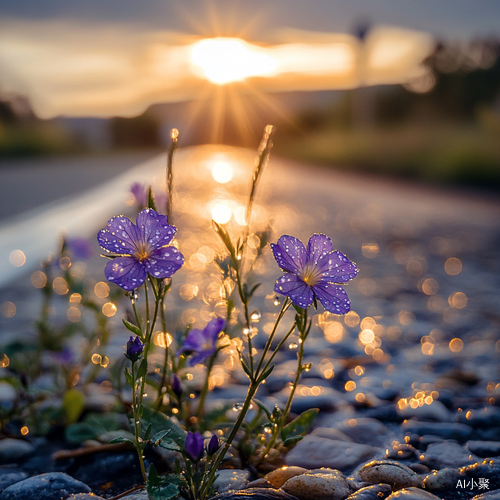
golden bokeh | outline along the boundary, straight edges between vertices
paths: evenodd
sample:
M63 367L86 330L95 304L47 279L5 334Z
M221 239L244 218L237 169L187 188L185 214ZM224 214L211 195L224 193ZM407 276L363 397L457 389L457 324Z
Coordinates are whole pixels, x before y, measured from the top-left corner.
M94 287L94 291L95 295L99 298L105 298L109 296L110 290L108 284L104 282L97 282Z
M373 242L366 242L368 243L363 243L362 248L362 254L367 258L372 258L376 257L379 253L380 249L377 243Z
M69 289L68 283L67 282L64 278L60 277L56 277L53 281L52 285L55 293L59 295L64 295L68 293Z
M424 294L431 296L435 295L438 291L439 289L439 285L437 281L435 279L431 278L426 278L422 284L422 290Z
M66 314L69 321L75 323L80 321L81 319L81 312L79 308L78 307L72 306L73 307L69 307Z
M26 262L26 257L24 253L20 250L14 250L10 253L9 257L9 261L13 267L22 267Z
M359 324L360 320L360 318L358 314L354 311L349 311L344 317L344 321L347 326L351 327L355 327Z
M449 348L452 352L457 353L461 351L464 347L464 343L461 339L457 338L455 338L451 340L449 344Z
M107 317L112 317L116 314L117 310L117 308L115 304L111 302L106 302L102 307L102 313Z
M348 392L350 392L356 389L356 383L353 381L351 380L345 383L345 390Z
M154 333L153 341L156 346L163 348L169 347L172 344L173 340L172 336L167 332L158 331Z
M0 306L0 311L3 316L7 318L11 318L15 316L17 311L17 309L14 303L10 301L4 301Z
M454 257L446 260L444 267L445 268L445 272L449 275L455 276L461 273L463 267L461 262L460 259Z
M31 281L32 285L36 288L44 288L47 283L47 277L45 273L39 270L34 272L33 272L31 276Z
M462 292L455 292L449 296L448 301L449 305L453 308L458 309L462 309L466 307L468 302L468 298L466 294Z

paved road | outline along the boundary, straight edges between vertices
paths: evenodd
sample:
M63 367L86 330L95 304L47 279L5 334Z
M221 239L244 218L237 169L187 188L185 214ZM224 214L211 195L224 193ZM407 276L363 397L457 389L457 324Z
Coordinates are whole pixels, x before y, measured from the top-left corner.
M349 287L354 309L362 316L372 316L387 327L396 325L409 335L427 335L434 329L441 329L446 336L475 331L477 335L498 336L500 292L500 267L498 259L500 216L500 203L480 196L436 189L424 189L414 184L366 178L272 158L262 180L254 214L254 229L271 227L274 241L281 234L292 234L306 241L312 232L323 232L331 236L335 245L357 263L362 272ZM181 150L176 159L176 193L174 201L174 223L178 226L180 247L186 258L186 265L176 278L173 292L179 306L189 307L196 323L202 324L216 305L209 297L217 274L210 262L212 256L207 248L218 244L210 226L212 213L231 215L230 230L237 233L242 230L241 222L255 152L235 148L206 146ZM30 273L55 245L61 226L65 226L69 234L94 235L110 216L130 209L125 204L128 188L133 181L147 178L160 185L163 180L164 157L158 157L89 191L56 202L0 226L0 247L3 251L0 267L0 304L10 301L16 304L18 314L11 318L0 317L0 331L4 336L15 335L21 330L29 334L37 309L38 292L29 284ZM266 281L255 305L265 311L268 306L265 296L272 293L272 283L280 274L269 254L266 262L254 269L258 279ZM22 268L13 268L6 258L13 249L22 249L28 261ZM226 169L221 163L230 166L233 177L227 184L214 181L213 168ZM101 281L104 261L97 257L87 265L93 279ZM198 296L188 303L180 297L182 284L197 286ZM452 307L452 295L458 291L467 295L468 303L465 308ZM445 267L450 258L462 270L456 274ZM433 279L438 289L430 292L423 284L426 279Z

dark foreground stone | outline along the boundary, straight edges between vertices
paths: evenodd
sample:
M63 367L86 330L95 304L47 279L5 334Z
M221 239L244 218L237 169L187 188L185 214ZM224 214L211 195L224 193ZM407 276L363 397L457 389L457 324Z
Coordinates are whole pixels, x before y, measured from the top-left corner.
M245 490L235 491L222 494L212 498L211 500L297 500L297 498L282 491L269 488L253 488Z
M0 500L55 500L61 498L65 498L72 494L79 493L91 493L90 488L85 484L64 473L55 472L57 473L47 473L25 479L10 486L3 491L0 495Z

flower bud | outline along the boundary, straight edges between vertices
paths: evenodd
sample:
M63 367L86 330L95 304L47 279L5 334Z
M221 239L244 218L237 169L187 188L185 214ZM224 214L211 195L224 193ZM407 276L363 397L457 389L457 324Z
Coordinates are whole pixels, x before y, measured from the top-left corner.
M145 343L144 345L138 336L134 337L132 335L127 343L126 353L125 356L133 362L136 362L139 358L143 352Z
M219 440L217 435L213 434L211 438L207 447L207 454L210 455L214 455L218 450L220 446L219 444Z
M203 455L204 449L204 439L198 431L194 433L188 432L185 441L184 450L188 457L194 462L198 462Z
M180 399L183 391L180 379L177 375L178 374L173 374L172 378L171 379L171 386L172 390L178 399Z

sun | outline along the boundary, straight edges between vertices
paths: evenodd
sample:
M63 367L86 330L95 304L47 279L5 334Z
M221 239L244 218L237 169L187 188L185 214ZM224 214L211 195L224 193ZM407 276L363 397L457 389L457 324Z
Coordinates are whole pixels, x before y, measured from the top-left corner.
M194 44L191 50L191 61L196 72L213 83L220 85L243 80L250 77L260 76L264 77L273 75L276 69L276 61L263 49L237 38L220 38L204 39Z

